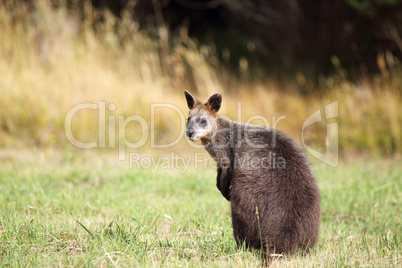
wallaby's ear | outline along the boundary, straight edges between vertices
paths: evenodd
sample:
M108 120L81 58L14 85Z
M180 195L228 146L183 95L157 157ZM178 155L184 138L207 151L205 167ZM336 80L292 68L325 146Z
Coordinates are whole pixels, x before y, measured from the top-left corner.
M214 113L218 112L221 106L222 98L221 94L217 93L211 96L206 104L207 105L208 105Z
M196 101L194 97L186 90L184 90L185 95L187 102L187 104L190 110L195 106Z

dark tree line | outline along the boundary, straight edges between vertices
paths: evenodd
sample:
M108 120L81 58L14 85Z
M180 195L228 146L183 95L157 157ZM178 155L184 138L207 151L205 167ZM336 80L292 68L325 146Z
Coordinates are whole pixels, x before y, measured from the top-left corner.
M250 55L250 47L255 49L255 58L259 63L272 68L281 68L291 71L301 69L316 74L320 73L327 74L334 70L334 65L330 57L336 56L339 60L342 67L355 72L378 72L377 57L382 53L388 52L398 59L402 59L402 0L278 0L274 1L252 0L141 0L134 1L126 0L115 1L111 0L91 0L96 8L109 7L118 17L122 9L134 2L133 15L143 26L157 23L155 16L160 8L165 23L169 26L172 32L183 25L189 28L189 35L196 37L201 43L212 43L216 45L218 52L225 48L229 48L234 62L240 57Z
M402 0L236 0L90 0L95 9L109 9L118 17L124 12L130 12L134 20L138 21L143 28L151 28L162 23L168 27L174 35L183 25L188 28L189 35L198 39L200 43L215 44L219 56L224 48L230 52L231 64L237 64L240 57L246 57L252 66L256 64L270 70L301 71L308 75L329 74L334 70L334 55L338 59L342 68L348 69L350 74L370 73L378 71L377 57L385 52L397 59L402 60ZM52 0L53 3L63 3L80 8L84 0Z

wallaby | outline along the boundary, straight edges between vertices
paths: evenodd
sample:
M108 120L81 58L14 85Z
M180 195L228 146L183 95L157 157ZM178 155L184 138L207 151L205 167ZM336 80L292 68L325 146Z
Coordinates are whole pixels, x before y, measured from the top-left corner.
M231 212L234 236L238 245L258 249L263 249L265 254L292 254L301 249L305 252L315 245L318 237L320 216L320 198L316 181L306 157L301 149L281 132L255 125L235 122L225 118L217 114L221 106L222 98L221 94L213 94L204 105L185 90L185 96L190 110L186 128L186 135L189 140L200 140L208 152L217 161L217 187L225 198L231 203Z

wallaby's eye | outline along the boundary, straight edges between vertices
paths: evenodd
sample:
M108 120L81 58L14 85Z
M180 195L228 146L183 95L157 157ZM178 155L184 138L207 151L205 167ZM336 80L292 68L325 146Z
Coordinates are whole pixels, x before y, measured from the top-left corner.
M206 124L207 122L207 120L205 119L201 119L201 124Z

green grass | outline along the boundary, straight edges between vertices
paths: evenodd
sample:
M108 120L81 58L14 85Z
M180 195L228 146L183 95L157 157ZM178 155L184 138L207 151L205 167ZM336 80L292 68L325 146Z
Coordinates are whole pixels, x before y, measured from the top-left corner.
M257 252L237 249L232 234L229 203L223 198L215 187L215 171L209 169L189 170L182 174L176 170L160 170L153 175L149 170L129 169L127 163L117 163L101 155L82 156L78 154L68 154L52 156L36 152L21 160L4 157L0 163L0 266L22 267L35 266L79 266L177 267L255 267L261 264ZM336 168L318 164L313 167L318 179L322 198L322 217L319 243L308 256L297 255L274 261L273 267L302 267L321 266L325 267L400 266L402 261L401 214L402 171L400 160L368 160L343 162Z

